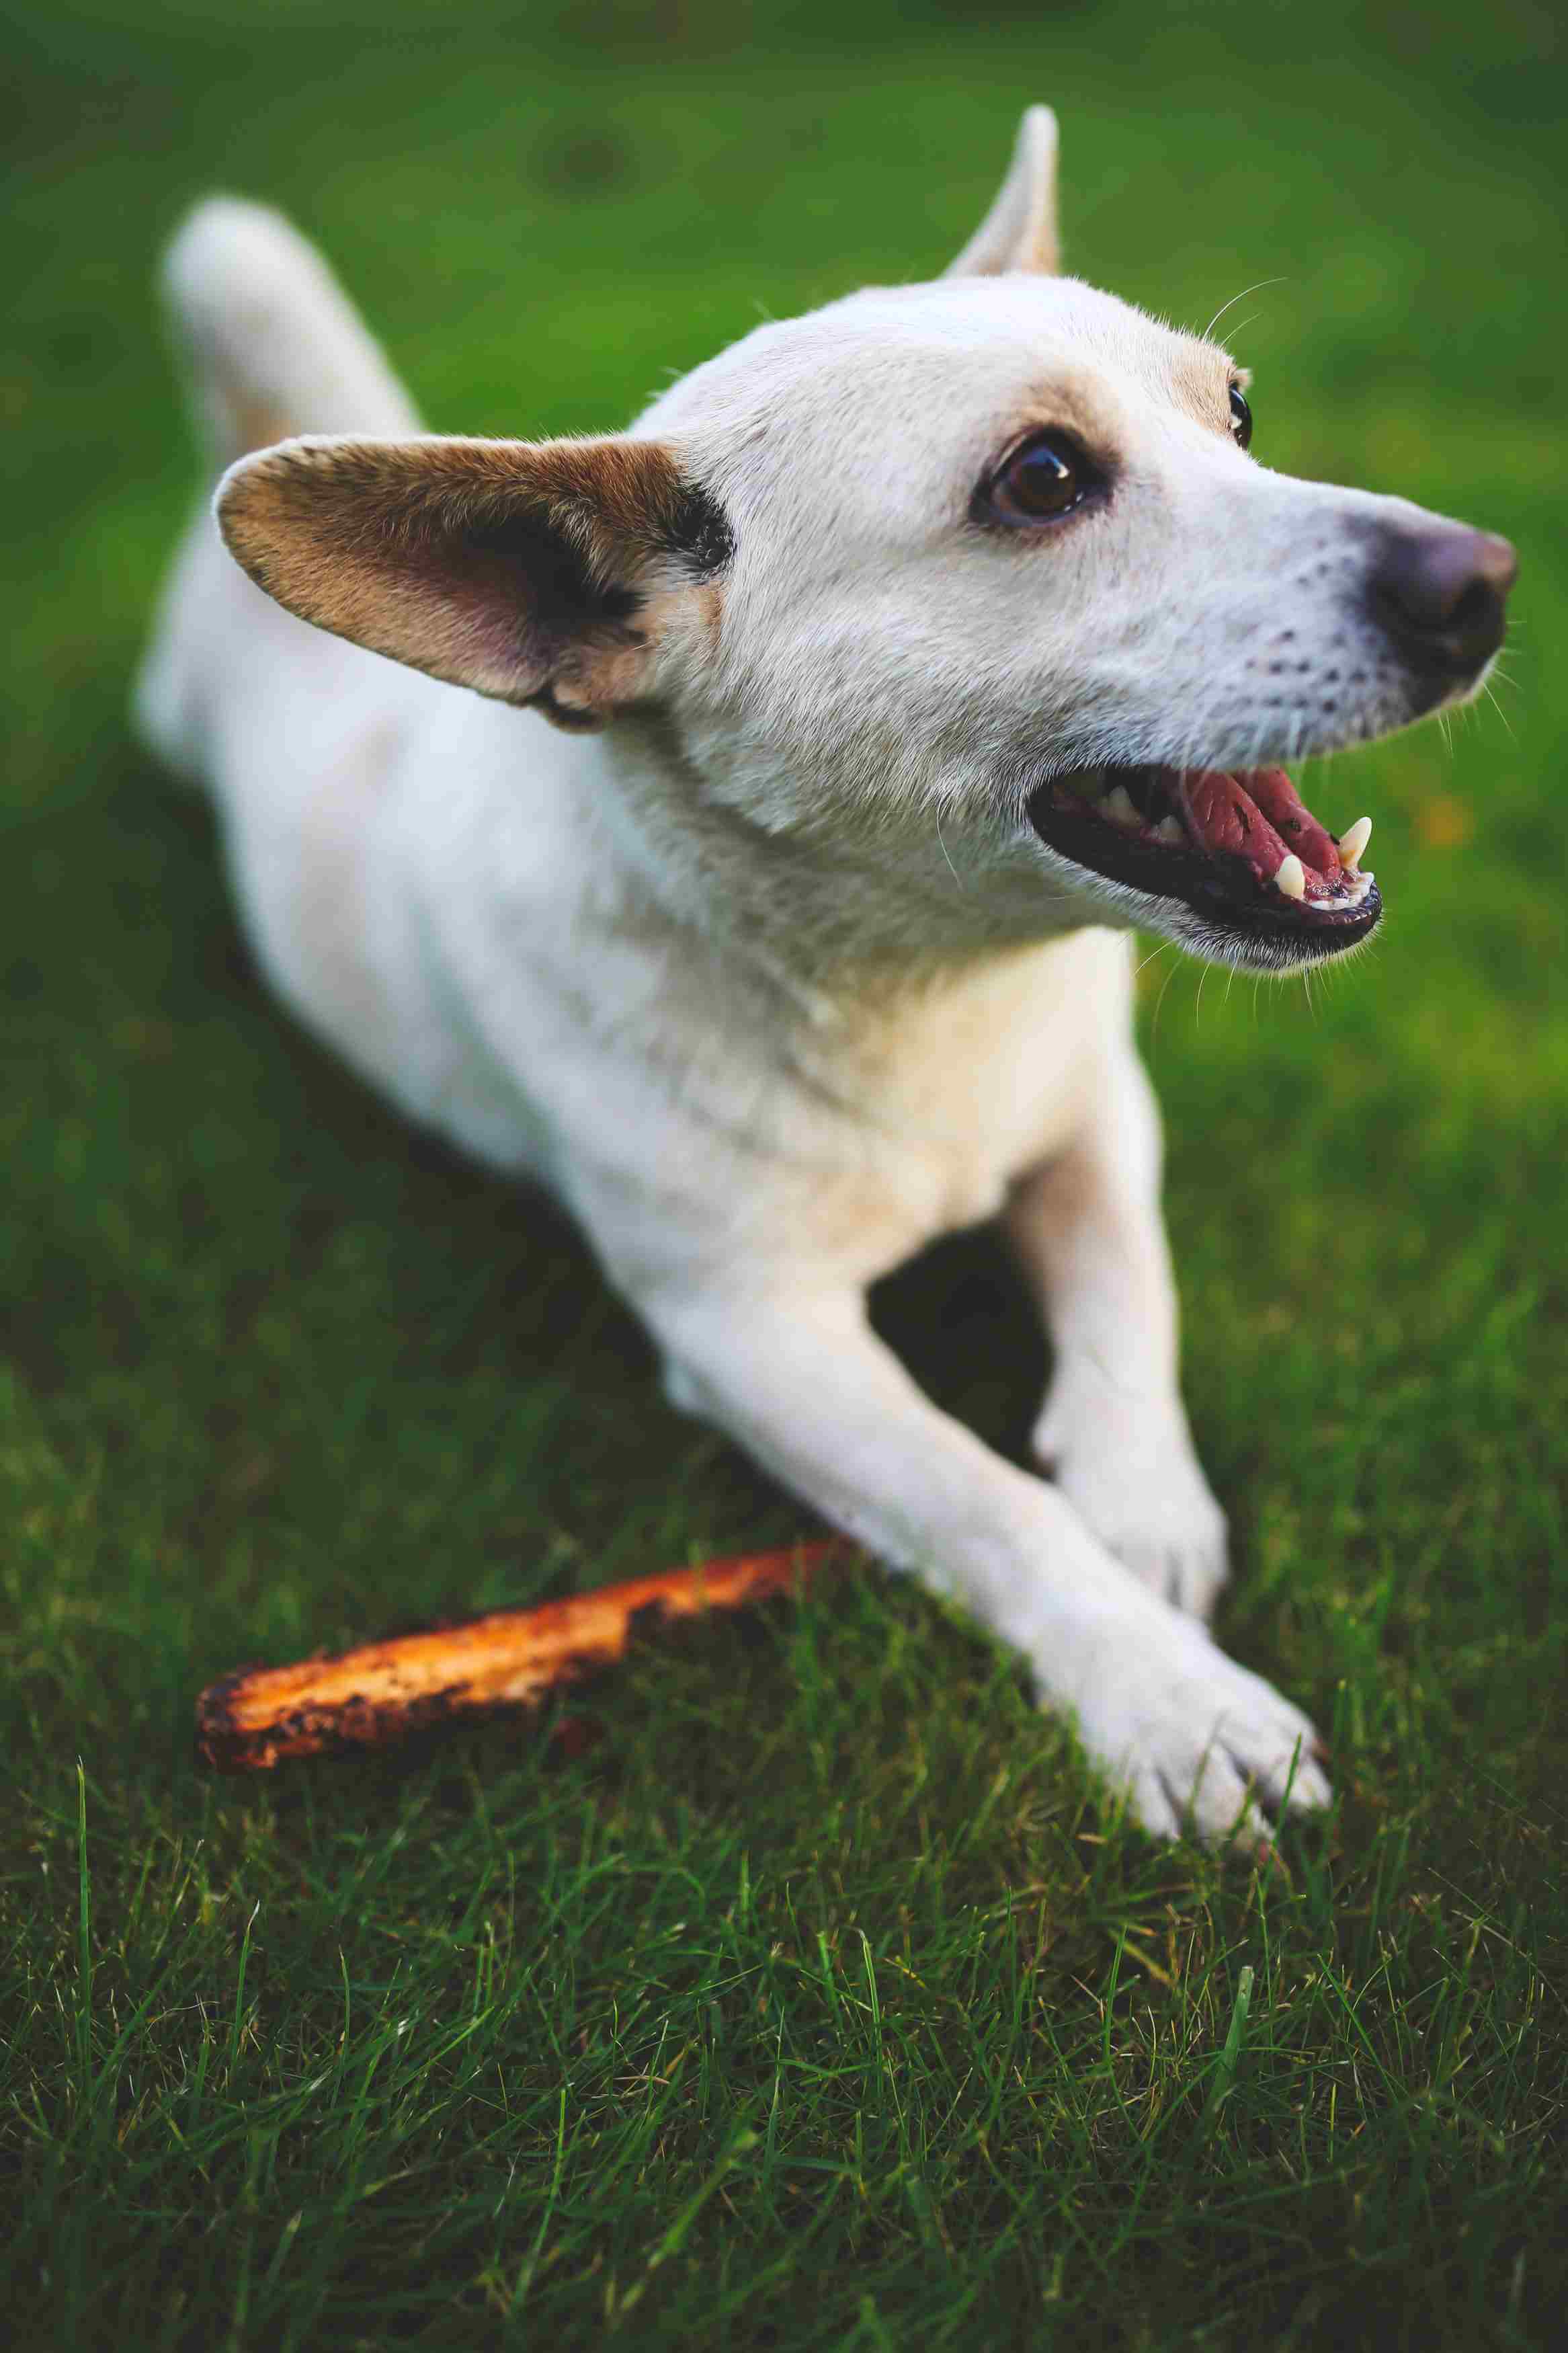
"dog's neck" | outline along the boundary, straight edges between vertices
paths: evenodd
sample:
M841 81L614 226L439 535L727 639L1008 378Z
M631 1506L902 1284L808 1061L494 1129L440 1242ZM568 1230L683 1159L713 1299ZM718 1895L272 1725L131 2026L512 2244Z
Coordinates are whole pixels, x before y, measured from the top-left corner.
M897 818L868 811L859 827L766 824L752 813L723 771L705 773L664 713L648 707L570 745L582 791L595 813L598 845L633 900L704 945L708 959L784 1000L813 1027L959 981L997 960L1079 929L1094 916L1080 900L1059 897L1032 868L998 873L995 838L970 839L957 818L906 806Z

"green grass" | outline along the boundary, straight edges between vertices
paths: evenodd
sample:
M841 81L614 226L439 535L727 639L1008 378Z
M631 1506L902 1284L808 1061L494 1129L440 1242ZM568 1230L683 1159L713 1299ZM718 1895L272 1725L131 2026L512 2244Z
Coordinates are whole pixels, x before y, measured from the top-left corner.
M73 0L9 16L1 396L7 472L4 1316L0 1946L0 2307L18 2345L203 2348L491 2347L1521 2346L1545 2342L1563 2298L1565 1487L1568 1067L1560 783L1567 706L1559 130L1565 84L1547 10L1079 7L1063 13L595 6L434 14L348 0L217 14L186 0ZM1167 1115L1192 1410L1238 1540L1225 1639L1331 1725L1342 1801L1331 1841L1293 1845L1288 1878L1152 1848L1122 1822L1006 1662L922 1597L868 1579L641 1654L588 1704L602 1737L575 1756L532 1720L247 1787L204 1784L189 1760L193 1694L228 1665L795 1533L802 1517L741 1460L661 1405L647 1348L553 1213L407 1134L268 1003L239 944L208 820L128 744L125 681L195 475L146 288L154 249L187 199L215 181L273 196L325 240L439 425L478 430L604 426L758 315L941 264L985 203L1026 98L1063 112L1070 252L1086 273L1198 326L1240 286L1279 278L1234 312L1268 460L1393 490L1510 532L1524 557L1503 703L1307 779L1331 818L1373 813L1390 913L1380 952L1307 997L1152 965L1144 1028ZM1016 1450L1046 1366L997 1252L963 1239L889 1286L881 1320L938 1395Z

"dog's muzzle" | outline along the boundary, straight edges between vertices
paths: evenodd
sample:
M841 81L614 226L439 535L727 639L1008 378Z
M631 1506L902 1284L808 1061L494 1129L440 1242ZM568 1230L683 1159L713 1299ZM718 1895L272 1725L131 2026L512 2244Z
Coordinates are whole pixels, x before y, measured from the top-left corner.
M1381 918L1382 898L1363 861L1372 828L1363 817L1336 837L1307 808L1283 768L1190 769L1152 765L1072 771L1037 785L1026 804L1034 830L1048 847L1074 864L1155 900L1178 902L1200 919L1210 940L1239 961L1279 968L1333 955L1367 938ZM1507 599L1519 568L1514 547L1500 536L1428 518L1386 529L1376 543L1363 593L1368 609L1406 674L1415 716L1473 687L1505 638Z

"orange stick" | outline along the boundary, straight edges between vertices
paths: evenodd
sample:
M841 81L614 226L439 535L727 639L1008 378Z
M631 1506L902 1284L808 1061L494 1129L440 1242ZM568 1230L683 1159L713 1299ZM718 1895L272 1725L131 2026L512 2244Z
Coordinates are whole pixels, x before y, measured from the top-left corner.
M353 1747L387 1746L428 1725L503 1707L534 1705L548 1690L577 1682L623 1656L638 1617L675 1620L738 1608L799 1588L825 1569L856 1557L852 1546L829 1539L773 1552L732 1557L626 1581L528 1609L494 1611L469 1620L278 1667L243 1669L204 1689L196 1703L196 1756L207 1767L226 1773L268 1770L283 1759Z

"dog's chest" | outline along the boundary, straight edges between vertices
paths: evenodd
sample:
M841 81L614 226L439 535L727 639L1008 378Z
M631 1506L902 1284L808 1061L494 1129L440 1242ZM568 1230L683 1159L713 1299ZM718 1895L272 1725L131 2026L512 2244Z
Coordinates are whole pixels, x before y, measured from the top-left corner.
M836 1086L858 1107L867 1151L899 1167L928 1201L933 1230L976 1222L995 1213L1016 1177L1061 1148L1079 1125L1106 1050L1122 1032L1128 993L1126 941L1098 930L1007 956L909 1000L864 1027L837 1065Z

